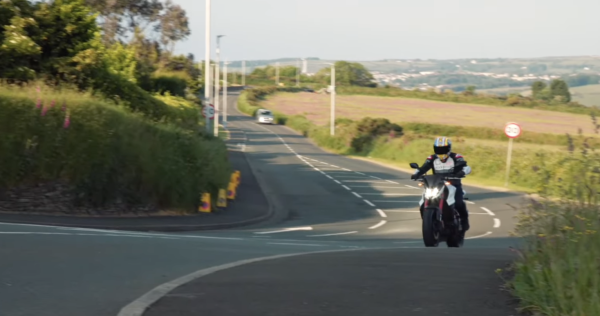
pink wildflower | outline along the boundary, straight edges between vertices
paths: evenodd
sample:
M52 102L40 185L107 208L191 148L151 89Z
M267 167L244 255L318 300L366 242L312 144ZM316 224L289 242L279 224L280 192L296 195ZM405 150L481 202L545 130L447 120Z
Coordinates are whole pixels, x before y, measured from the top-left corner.
M42 107L42 100L40 99L38 99L36 103L36 108L38 108L38 109Z
M43 107L42 110L41 116L45 116L46 115L48 110L49 110L49 107Z
M67 114L66 114L63 126L64 129L67 129L70 125L70 114L67 110Z

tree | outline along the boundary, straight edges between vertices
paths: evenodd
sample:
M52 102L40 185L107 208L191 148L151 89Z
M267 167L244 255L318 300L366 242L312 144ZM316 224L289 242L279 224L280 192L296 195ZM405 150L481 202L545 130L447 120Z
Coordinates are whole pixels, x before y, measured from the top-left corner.
M536 81L532 83L531 87L532 91L532 95L534 98L538 98L543 90L546 89L547 85L545 82L541 81Z
M374 81L373 75L360 63L352 63L344 61L339 61L335 63L336 85L371 87L376 87L377 85ZM330 75L331 69L328 67L320 70L316 75L317 79L322 82L326 83L330 83Z
M551 82L550 87L550 94L553 99L559 99L563 102L567 102L567 103L571 101L571 96L568 85L567 84L564 80L556 79Z
M85 0L87 4L99 13L102 19L103 37L106 44L111 44L123 39L139 30L144 34L149 29L159 35L160 42L166 50L172 51L175 43L189 36L190 32L186 12L179 5L175 5L169 0L164 4L159 0Z

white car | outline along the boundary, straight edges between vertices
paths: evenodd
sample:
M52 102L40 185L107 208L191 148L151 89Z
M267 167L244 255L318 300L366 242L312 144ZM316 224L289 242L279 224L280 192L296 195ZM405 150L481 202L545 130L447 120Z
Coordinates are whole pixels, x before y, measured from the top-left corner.
M257 124L258 123L260 124L264 123L269 124L273 124L274 118L272 112L268 110L264 109L259 109L256 113Z

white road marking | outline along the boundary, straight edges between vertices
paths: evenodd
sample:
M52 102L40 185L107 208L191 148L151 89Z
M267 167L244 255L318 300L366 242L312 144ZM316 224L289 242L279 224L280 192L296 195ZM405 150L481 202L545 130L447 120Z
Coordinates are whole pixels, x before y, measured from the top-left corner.
M407 188L400 187L394 186L387 186L375 184L371 185L367 185L369 186L361 185L350 185L350 187L357 188L381 188L398 189L407 190Z
M355 173L363 175L367 175L365 173L359 172L355 172Z
M342 168L340 169L347 171L352 171L350 169Z
M362 196L355 192L352 192L356 197L361 198L362 198Z
M369 176L372 178L380 180L384 180L383 179L375 176Z
M417 187L409 185L404 185L407 187L414 189L422 189L419 187Z
M276 243L270 242L267 244L280 245L285 245L302 246L308 246L323 247L327 245L313 244L309 244L291 243Z
M498 218L494 218L494 226L492 227L497 228L499 228L501 226L501 222Z
M386 210L387 212L400 213L418 213L421 211L417 210L416 211L414 210L396 210L392 209L390 210Z
M373 200L373 202L390 203L419 203L419 201L402 201L394 200L396 201L384 200Z
M399 184L399 183L394 181L388 180L386 180L387 182L395 184Z
M74 235L76 234L70 233L66 233L48 232L0 232L0 234L4 234L27 235Z
M380 222L375 225L374 225L368 228L371 229L375 229L380 227L386 224L388 222L385 220L381 220Z
M474 204L476 203L466 200L464 201L468 204Z
M363 199L363 201L373 207L375 207L375 205L369 201L365 199Z
M313 230L313 228L309 226L307 227L303 227L287 228L279 230L274 231L260 232L255 232L255 234L265 234L278 233L296 231L302 231Z
M490 210L484 207L481 207L482 211L483 210L491 216L495 216L495 214Z
M386 218L387 216L387 214L383 211L380 209L375 210L378 212L381 217Z
M366 179L364 180L341 180L344 182L364 182L381 183L385 183L385 182L373 180Z
M475 239L487 236L493 233L490 231L486 232L485 234L469 237L465 237L465 239Z
M311 235L306 236L308 237L317 237L330 236L345 235L357 233L359 231L349 231L351 232L334 233L327 234Z
M341 182L337 180L335 180L333 181L341 185Z
M328 177L330 179L334 180L334 178L324 173L326 177Z
M416 193L361 193L359 194L366 195L373 195L390 196L419 196L422 194Z
M344 185L341 186L348 190L351 190L348 186Z

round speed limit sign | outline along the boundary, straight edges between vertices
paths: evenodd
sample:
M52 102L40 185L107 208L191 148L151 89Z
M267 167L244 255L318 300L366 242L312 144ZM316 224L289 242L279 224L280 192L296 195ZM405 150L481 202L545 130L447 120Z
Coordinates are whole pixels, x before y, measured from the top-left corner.
M521 128L518 124L514 123L510 123L506 124L504 131L507 137L512 138L517 138L522 133Z
M210 105L205 106L203 110L203 115L204 117L208 117L209 119L213 119L214 117L215 110L213 105L212 104L208 104Z

